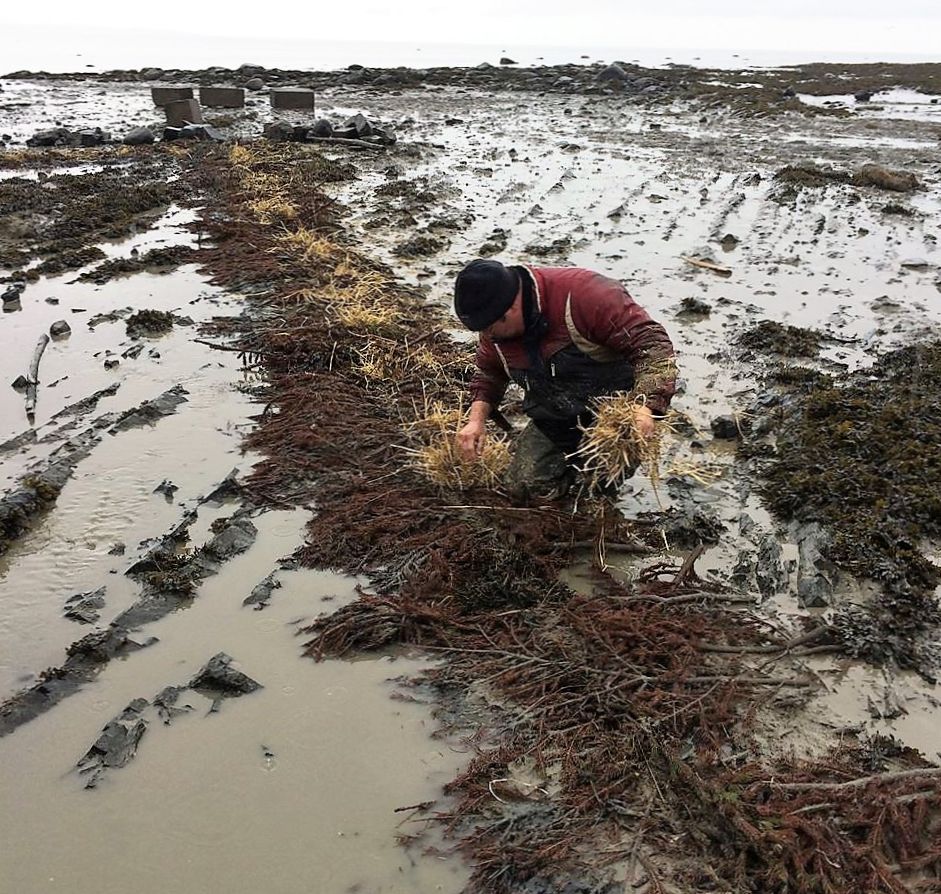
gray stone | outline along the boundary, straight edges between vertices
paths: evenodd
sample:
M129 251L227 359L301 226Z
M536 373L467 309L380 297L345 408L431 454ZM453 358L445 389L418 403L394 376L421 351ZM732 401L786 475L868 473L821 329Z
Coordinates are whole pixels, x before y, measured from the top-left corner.
M292 141L294 138L294 127L284 122L272 122L264 126L263 133L264 137L275 142L281 142Z
M146 723L142 717L142 713L149 705L146 699L139 698L132 701L121 714L106 725L97 740L76 765L81 774L92 774L85 788L93 788L101 775L106 769L123 767L134 757L139 743L146 729Z
M623 82L628 80L628 75L620 65L613 63L607 66L597 74L597 80L603 82L610 82L614 81Z
M819 608L831 606L836 579L836 568L822 555L820 547L826 543L826 538L818 524L801 525L797 530L796 535L798 547L798 567L797 578L798 604L804 608Z
M135 127L127 133L123 139L123 143L130 145L140 145L152 143L156 140L156 134L148 127Z
M255 605L262 609L269 602L272 591L283 586L274 577L275 571L268 575L258 584L253 589L250 595L243 600L242 606Z
M259 683L231 666L233 659L225 653L221 652L212 657L192 680L188 686L194 690L210 697L236 697L255 691L263 687Z
M901 261L901 267L908 269L926 269L930 266L928 261L923 258L917 257L912 258L908 258Z
M192 99L194 95L192 87L171 86L151 87L151 94L154 105L158 107L164 107L171 103L183 100Z
M168 128L182 128L188 124L203 124L203 119L199 103L194 99L181 99L164 104L164 109Z
M315 92L308 88L290 87L292 88L276 88L269 91L272 108L284 110L314 111L315 103Z
M64 320L60 320L52 323L49 330L50 334L53 338L58 338L70 335L72 330L69 324Z
M735 417L729 415L725 415L714 418L710 424L714 437L718 439L727 440L734 440L739 438L741 433L739 425Z
M232 108L243 108L245 103L245 93L243 88L237 87L200 87L199 98L201 105L209 107Z
M95 623L100 617L98 609L104 607L106 587L102 586L94 591L76 594L66 601L64 616L68 619L85 624Z
M326 119L318 119L310 129L310 134L313 136L323 138L328 138L332 137L334 133L334 129L330 121Z
M251 77L244 85L245 89L253 91L259 91L265 87L265 82L259 77Z

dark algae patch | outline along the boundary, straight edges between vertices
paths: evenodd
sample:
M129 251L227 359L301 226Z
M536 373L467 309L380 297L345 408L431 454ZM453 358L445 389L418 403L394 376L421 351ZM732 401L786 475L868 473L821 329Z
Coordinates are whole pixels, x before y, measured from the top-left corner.
M765 353L771 353L791 357L811 357L816 356L825 337L816 331L764 319L741 335L738 342L744 348Z
M933 592L941 581L941 568L925 554L925 544L941 538L941 341L898 349L880 358L873 367L835 379L807 380L808 387L783 405L783 415L775 429L776 442L768 462L764 466L761 493L769 508L782 518L821 523L829 534L828 557L844 571L879 582L884 593L870 606L844 610L836 622L852 652L882 661L892 656L904 665L925 669L931 657L918 643L919 635L931 633L941 618Z

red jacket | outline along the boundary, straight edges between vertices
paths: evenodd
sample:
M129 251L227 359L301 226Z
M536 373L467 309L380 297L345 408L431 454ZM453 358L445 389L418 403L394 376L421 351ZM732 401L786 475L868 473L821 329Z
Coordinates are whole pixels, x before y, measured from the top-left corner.
M549 324L540 344L540 356L548 368L555 370L552 358L562 351L583 355L598 364L599 371L607 364L627 362L633 369L633 390L646 396L647 404L655 414L664 414L675 391L674 349L666 331L637 304L619 282L586 269L570 267L525 267L525 271L531 276L538 309ZM503 396L511 377L519 381L532 366L521 337L496 343L481 333L476 356L477 371L470 384L471 400L483 400L496 407ZM599 387L599 394L610 389Z

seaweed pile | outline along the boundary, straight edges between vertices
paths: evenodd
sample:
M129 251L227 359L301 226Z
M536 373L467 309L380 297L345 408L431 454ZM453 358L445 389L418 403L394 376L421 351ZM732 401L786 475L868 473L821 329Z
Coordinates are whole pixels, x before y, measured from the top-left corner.
M872 604L844 609L835 624L851 653L879 661L893 660L933 678L939 657L936 643L941 614L934 591L941 582L941 567L926 554L926 544L941 540L941 495L936 484L941 478L941 341L896 349L880 358L872 367L834 378L818 374L792 384L794 392L777 410L773 427L774 445L760 466L764 480L760 489L766 504L781 518L821 524L830 535L827 557L847 572L879 582L882 592Z
M199 147L184 163L184 178L209 198L204 224L213 240L199 255L216 282L252 296L243 318L214 326L266 379L257 396L263 407L246 445L264 455L246 485L257 504L315 508L299 558L306 565L339 569L365 577L359 600L309 624L306 652L317 659L405 646L423 648L443 660L413 686L431 691L447 733L464 733L477 755L448 789L449 802L416 808L412 828L442 827L473 865L470 890L495 892L640 890L752 891L893 892L937 888L941 865L936 829L941 803L940 773L914 752L846 739L833 753L807 762L763 754L755 735L763 711L788 716L817 685L804 666L807 656L842 648L825 626L790 634L753 615L754 597L725 592L695 575L696 549L679 567L654 556L628 586L604 572L603 553L617 545L642 553L660 538L655 526L632 524L590 502L519 507L486 486L456 490L432 481L404 457L424 443L428 407L453 408L466 380L469 356L447 337L444 315L355 248L340 223L340 210L319 188L340 169L310 146ZM559 573L587 543L598 559L592 596L575 594Z

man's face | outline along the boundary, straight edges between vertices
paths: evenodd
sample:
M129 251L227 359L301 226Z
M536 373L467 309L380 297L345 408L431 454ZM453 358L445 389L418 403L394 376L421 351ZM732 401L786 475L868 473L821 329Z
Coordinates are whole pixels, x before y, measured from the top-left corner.
M496 342L517 338L523 335L525 328L523 313L522 288L519 288L513 303L504 315L484 330L483 333Z

